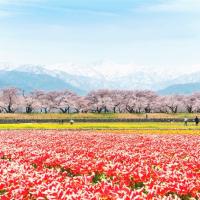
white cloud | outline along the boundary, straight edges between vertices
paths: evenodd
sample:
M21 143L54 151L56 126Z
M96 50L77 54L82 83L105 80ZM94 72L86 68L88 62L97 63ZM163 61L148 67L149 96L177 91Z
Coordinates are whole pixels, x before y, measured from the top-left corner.
M165 1L167 0L163 0L159 3L152 5L144 6L139 8L139 10L145 11L160 12L193 12L200 11L200 0L173 0Z

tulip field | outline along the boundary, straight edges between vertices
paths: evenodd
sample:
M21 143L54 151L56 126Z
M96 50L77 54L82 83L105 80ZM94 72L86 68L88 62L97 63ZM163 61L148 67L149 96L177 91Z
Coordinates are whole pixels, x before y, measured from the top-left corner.
M155 200L159 199L168 200L196 200L200 199L200 135L196 134L171 134L170 132L162 134L157 133L145 134L128 132L116 133L110 131L52 130L0 130L0 199L3 200L45 200L49 199L56 200L143 200Z

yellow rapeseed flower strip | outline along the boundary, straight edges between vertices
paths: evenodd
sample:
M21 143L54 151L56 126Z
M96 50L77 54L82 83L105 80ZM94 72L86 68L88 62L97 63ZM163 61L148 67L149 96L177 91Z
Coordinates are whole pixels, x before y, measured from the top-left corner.
M13 124L0 124L0 129L7 129L11 130L20 129L52 129L61 130L65 129L70 130L91 130L99 132L103 132L129 134L139 134L137 133L144 134L196 134L200 134L200 127L196 126L195 127L192 123L188 126L187 127L182 124L184 123L158 123L154 122L138 123L105 123L76 123L76 122L72 125L69 123L62 123L64 124L56 123L35 123Z

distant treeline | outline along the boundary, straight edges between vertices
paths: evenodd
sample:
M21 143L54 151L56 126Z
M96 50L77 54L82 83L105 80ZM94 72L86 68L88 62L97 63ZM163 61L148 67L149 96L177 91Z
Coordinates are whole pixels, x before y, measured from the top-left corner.
M37 90L27 94L20 89L16 88L5 88L0 90L0 111L7 113L24 112L28 113L37 112L42 112L47 113L51 112L74 113L78 113L80 112L87 113L91 112L96 113L106 113L110 112L117 113L169 113L186 112L191 113L196 112L200 112L200 93L195 93L191 95L174 95L162 96L153 91L147 90L110 90L104 89L92 91L85 96L80 96L73 92L68 90L60 91L41 91Z

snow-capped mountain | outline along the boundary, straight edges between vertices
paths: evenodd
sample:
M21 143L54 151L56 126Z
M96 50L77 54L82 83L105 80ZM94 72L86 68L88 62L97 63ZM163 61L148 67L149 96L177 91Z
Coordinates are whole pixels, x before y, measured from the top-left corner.
M131 65L126 65L114 64L110 62L100 62L94 64L90 66L80 66L71 64L63 65L65 64L60 64L52 66L32 65L19 65L21 66L0 63L0 87L16 86L29 91L35 89L55 90L64 89L64 88L73 90L80 94L85 94L90 91L96 89L101 89L105 88L112 89L149 89L159 91L170 86L178 84L184 84L196 82L200 82L200 73L189 73L185 74L181 71L177 71L151 68L147 67L135 67ZM181 91L185 90L181 86Z
M53 69L57 70L64 71L69 74L74 75L85 76L93 78L102 78L111 81L121 78L130 76L134 76L139 75L139 78L143 78L141 76L145 75L146 77L149 76L158 76L156 77L162 79L174 78L178 77L177 74L182 74L182 73L181 69L178 73L174 73L174 72L175 71L162 69L146 67L141 67L135 66L131 64L118 64L111 62L97 62L86 66L82 66L71 64L59 64L52 66L48 66L48 69Z
M170 85L170 81L179 77L179 75L183 75L181 69L178 73L171 70L166 71L165 69L154 69L147 67L136 67L130 64L125 65L112 63L113 62L98 62L88 66L79 66L71 64L66 65L64 64L60 64L48 67L49 68L54 69L54 75L55 75L63 80L67 80L70 74L73 78L73 83L75 82L79 85L77 82L81 82L79 86L82 86L82 80L84 80L83 84L87 86L89 90L99 88L125 89L151 89L158 90ZM78 77L78 81L76 78L74 77Z

